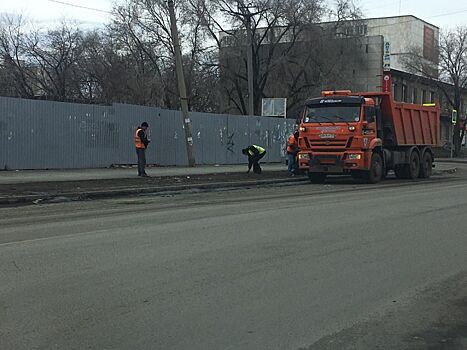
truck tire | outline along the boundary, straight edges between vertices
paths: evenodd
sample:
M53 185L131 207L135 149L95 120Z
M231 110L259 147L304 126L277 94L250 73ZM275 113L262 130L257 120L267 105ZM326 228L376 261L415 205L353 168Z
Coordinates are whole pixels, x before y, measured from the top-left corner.
M414 179L418 178L420 171L420 160L419 153L415 151L412 151L409 158L409 164L396 165L394 170L397 178L402 179Z
M410 157L408 168L408 172L407 174L409 179L414 179L418 178L420 171L420 157L418 152L414 150L414 151L411 152Z
M369 183L373 183L374 184L380 182L383 176L383 164L381 155L378 153L373 153L371 160L370 170L366 173L366 178Z
M432 168L433 158L430 152L425 152L422 158L422 160L420 166L420 170L419 177L427 179L431 177L432 173Z
M324 183L327 175L326 173L318 173L308 172L308 176L312 183L320 184Z

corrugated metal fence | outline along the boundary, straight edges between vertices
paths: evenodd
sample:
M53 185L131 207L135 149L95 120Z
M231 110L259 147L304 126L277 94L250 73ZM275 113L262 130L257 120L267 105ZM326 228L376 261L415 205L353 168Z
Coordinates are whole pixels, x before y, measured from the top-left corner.
M147 153L148 163L165 166L182 165L187 164L183 129L180 112L151 107L117 104L110 106L102 106L0 97L0 168L23 169L82 168L107 167L113 164L135 164L134 136L135 128L143 121L149 122L151 143ZM245 156L241 154L241 149L251 144L260 144L268 150L265 161L275 162L283 160L285 139L293 131L294 121L277 118L248 117L244 116L200 113L191 113L196 158L197 164L234 164L246 162Z

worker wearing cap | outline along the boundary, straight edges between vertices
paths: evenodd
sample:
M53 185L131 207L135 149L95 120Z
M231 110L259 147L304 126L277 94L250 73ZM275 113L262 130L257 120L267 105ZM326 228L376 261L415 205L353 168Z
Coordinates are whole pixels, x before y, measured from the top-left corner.
M250 145L250 146L242 150L243 154L248 156L248 170L247 172L248 174L253 166L253 172L259 175L262 171L261 166L260 168L259 162L265 155L266 154L266 150L262 147L257 145Z
M148 140L147 136L148 122L144 122L136 129L135 136L135 144L138 162L138 176L144 177L148 177L145 171L146 161L146 150L150 141Z
M296 160L299 149L298 141L299 133L300 132L296 131L288 138L287 149L288 171L290 176L294 176L297 169L297 162Z

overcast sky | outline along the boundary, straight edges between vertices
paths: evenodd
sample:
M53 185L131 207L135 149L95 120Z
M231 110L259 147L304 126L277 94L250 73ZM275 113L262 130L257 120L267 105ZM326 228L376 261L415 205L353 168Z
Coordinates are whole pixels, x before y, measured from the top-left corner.
M85 7L89 7L97 10L91 10L80 8L58 3L53 0L0 0L0 13L4 12L9 13L22 13L40 24L40 26L46 27L59 21L64 18L73 19L79 22L84 26L89 27L101 26L109 21L109 14L104 11L111 11L113 0L58 0L58 1ZM365 17L379 17L412 14L441 28L450 28L461 25L467 26L467 0L390 0L355 0L362 8Z

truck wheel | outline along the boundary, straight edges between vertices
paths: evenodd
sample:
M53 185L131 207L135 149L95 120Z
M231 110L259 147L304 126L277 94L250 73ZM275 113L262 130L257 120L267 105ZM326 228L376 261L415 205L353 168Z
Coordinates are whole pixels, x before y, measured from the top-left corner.
M409 179L414 179L418 178L420 171L420 157L418 152L414 151L413 150L410 156L410 161L408 167L408 174L407 174Z
M327 175L326 173L318 173L308 172L308 176L312 183L320 184L324 183Z
M420 166L420 170L419 177L422 178L430 178L432 174L432 168L433 158L430 152L425 152L422 159Z
M380 182L383 176L383 165L381 155L378 153L373 153L371 160L371 164L370 169L367 173L366 175L368 182L375 184L376 183Z

